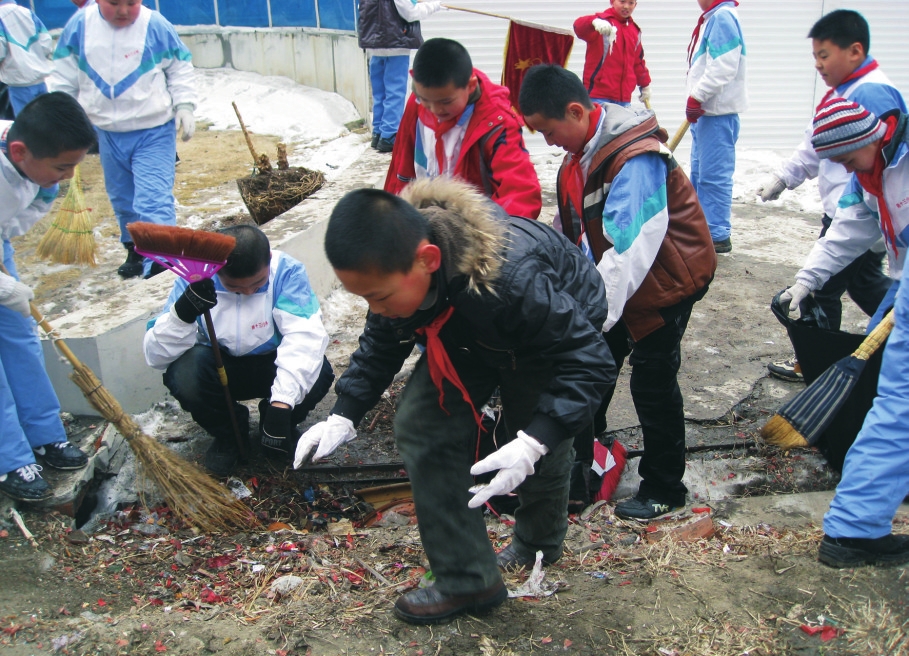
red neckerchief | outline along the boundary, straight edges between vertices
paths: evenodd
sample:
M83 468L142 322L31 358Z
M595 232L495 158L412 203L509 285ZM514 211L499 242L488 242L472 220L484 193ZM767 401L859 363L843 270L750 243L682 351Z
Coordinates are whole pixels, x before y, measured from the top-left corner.
M573 203L578 215L581 219L581 230L577 237L579 241L583 230L583 208L584 188L586 180L581 167L580 162L584 154L584 147L594 136L599 125L600 117L602 113L602 106L594 102L594 108L589 114L589 123L583 146L579 151L571 155L563 173L563 204Z
M425 125L433 130L435 135L435 152L440 175L444 174L446 170L445 150L442 138L446 132L456 125L461 115L443 122L440 122L436 116L423 105L419 103L418 108L418 119Z
M826 92L821 101L816 108L816 113L822 105L830 99L839 87L850 81L860 78L878 68L878 63L874 59L870 63L855 70L840 82L840 83L837 87L831 88Z
M878 207L882 232L895 253L898 252L895 233L889 209L884 198L883 181L883 173L887 165L880 151L875 159L874 168L870 171L863 172L857 171L856 175L863 188L878 199ZM880 144L881 151L890 142L897 126L898 120L897 115L882 119L888 128Z
M707 10L703 12L699 18L695 28L694 28L688 48L688 63L690 67L695 48L700 32L701 28L705 20L706 14L722 3L730 0L714 0L714 1ZM740 3L736 0L732 0L736 7Z
M444 408L444 395L443 382L446 378L460 391L463 398L472 410L476 422L482 429L482 419L474 407L469 395L450 359L439 337L439 333L443 326L455 311L452 305L446 311L439 315L429 325L417 329L416 333L426 336L426 354L429 371L432 380L439 392L439 405L447 414L451 414Z

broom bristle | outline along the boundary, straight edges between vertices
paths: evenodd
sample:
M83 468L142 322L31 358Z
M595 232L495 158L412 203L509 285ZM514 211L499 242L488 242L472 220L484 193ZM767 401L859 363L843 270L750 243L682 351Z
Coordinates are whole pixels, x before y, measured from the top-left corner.
M60 206L50 227L45 233L39 243L36 252L39 257L61 264L75 264L96 266L95 253L95 241L89 209L85 207L84 195L82 191L80 170L77 165L69 189Z
M135 222L128 225L127 229L138 250L178 258L216 262L224 262L236 246L236 239L231 236L218 233L181 227L156 224L145 222Z
M761 435L766 443L785 449L802 448L810 446L806 439L802 435L790 422L780 415L775 415L761 428Z

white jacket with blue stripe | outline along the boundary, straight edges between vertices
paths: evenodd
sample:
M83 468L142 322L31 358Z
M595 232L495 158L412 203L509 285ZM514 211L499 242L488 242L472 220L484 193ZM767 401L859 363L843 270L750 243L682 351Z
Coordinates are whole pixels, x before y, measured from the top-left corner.
M0 238L7 239L25 234L35 223L48 213L58 194L59 186L55 184L46 188L40 186L23 175L7 157L7 133L12 123L11 121L0 121L0 201Z
M28 86L40 83L51 73L52 65L50 58L53 51L53 42L43 22L27 8L18 6L13 0L0 1L0 81L13 87Z
M311 287L303 264L280 251L272 251L268 283L250 296L227 291L216 274L214 278L218 304L210 311L220 347L236 357L277 351L277 372L271 391L271 402L284 402L292 407L300 403L318 379L328 343L328 336L323 324L319 302ZM167 302L165 313L151 321L143 342L147 364L161 371L196 344L210 344L204 320L186 324L176 314L172 306L189 284L179 278L175 283Z
M78 12L69 20L60 36L54 53L55 69L48 81L53 90L63 91L77 98L96 127L107 131L124 132L158 127L174 118L176 106L183 104L196 105L195 77L190 52L180 39L172 25L159 13L143 6L136 21L131 26L115 28L103 18L98 7L93 5Z
M741 25L733 2L725 2L706 13L688 72L687 83L688 95L699 101L706 115L715 116L741 113L747 109L748 102L745 82L746 74L745 46Z

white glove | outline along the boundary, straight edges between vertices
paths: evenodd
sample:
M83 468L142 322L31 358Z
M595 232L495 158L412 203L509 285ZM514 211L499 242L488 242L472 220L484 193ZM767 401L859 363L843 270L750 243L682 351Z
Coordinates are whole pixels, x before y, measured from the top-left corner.
M195 121L193 112L193 108L191 104L181 104L176 106L175 123L176 129L178 133L182 130L182 141L187 142L193 137L195 129Z
M651 91L649 86L645 86L640 88L639 98L642 103L645 104L649 102L651 98Z
M300 468L311 452L316 449L311 460L319 460L331 454L342 444L352 441L356 437L357 433L352 421L339 415L331 414L326 420L313 426L300 437L296 449L293 467L296 469Z
M756 193L760 196L762 201L765 202L778 199L781 194L787 187L786 183L775 174L764 180L762 184L758 188Z
M592 19L592 27L599 33L613 40L616 29L611 23L603 19L597 18Z
M447 10L448 8L442 5L442 1L433 1L425 3L430 5L433 13L442 10Z
M469 490L474 495L468 503L469 508L481 507L490 497L505 494L514 490L534 471L534 465L541 457L550 451L547 447L523 431L519 431L516 438L471 467L470 474L476 476L496 470L500 470L488 484L473 486Z
M20 313L26 317L31 315L29 302L35 297L31 288L10 276L0 273L0 304Z
M809 295L811 291L808 287L798 281L792 286L786 289L780 296L779 300L781 305L786 308L790 317L797 319L801 317L799 305Z

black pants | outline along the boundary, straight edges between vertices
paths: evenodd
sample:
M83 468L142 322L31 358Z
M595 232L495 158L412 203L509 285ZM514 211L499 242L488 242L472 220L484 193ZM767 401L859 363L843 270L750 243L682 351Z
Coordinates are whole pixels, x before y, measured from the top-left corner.
M685 471L685 431L683 401L677 378L681 360L680 344L685 332L695 299L688 299L664 311L665 325L637 342L633 341L621 320L604 335L616 362L617 371L621 369L626 355L631 369L630 392L643 432L644 452L637 469L642 478L639 495L673 505L684 505L687 489L682 481ZM601 406L595 416L594 434L599 435L606 431L606 412L616 389L614 385L606 392Z
M190 413L196 422L217 440L234 441L233 430L223 389L216 368L212 347L198 344L191 348L169 365L164 375L164 383L183 408ZM228 385L242 436L247 437L249 430L249 409L236 401L269 397L276 374L275 360L278 352L238 357L232 356L222 350L221 355L228 380ZM334 373L327 359L323 357L322 369L316 383L300 404L293 408L292 421L294 425L302 422L319 401L327 394L334 379Z
M815 298L828 319L832 330L840 330L842 311L842 295L847 292L850 298L857 304L866 315L870 316L874 314L892 283L892 279L883 273L882 264L885 253L868 250L828 280L822 288L814 293ZM833 221L825 214L822 219L823 227L819 237L823 237Z

